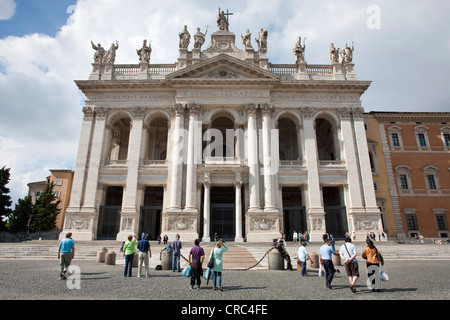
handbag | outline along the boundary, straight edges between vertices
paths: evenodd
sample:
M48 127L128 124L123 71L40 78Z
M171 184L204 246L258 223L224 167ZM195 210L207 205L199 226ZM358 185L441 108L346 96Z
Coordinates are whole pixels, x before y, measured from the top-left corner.
M182 270L182 276L184 276L188 278L192 277L191 276L191 267L190 265L188 266Z
M375 247L376 253L377 260L381 263L384 262L382 257L381 255Z
M212 256L211 256L207 265L208 268L212 269L214 266L214 247L212 250Z

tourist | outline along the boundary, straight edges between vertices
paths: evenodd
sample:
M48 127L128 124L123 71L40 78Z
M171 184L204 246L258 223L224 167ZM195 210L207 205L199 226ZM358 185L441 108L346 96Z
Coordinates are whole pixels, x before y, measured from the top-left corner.
M165 244L166 245L168 241L168 237L166 233L163 238L163 244Z
M159 233L157 237L158 244L162 243L161 242L161 236Z
M304 238L307 246L309 246L310 238L309 233L306 231L304 234Z
M283 259L285 259L287 263L287 269L291 271L293 270L290 257L288 253L285 248L285 244L284 239L279 239L278 243L277 248L281 255Z
M60 261L60 280L66 279L65 275L67 271L67 269L70 265L75 253L75 244L73 239L72 238L72 234L70 231L68 234L67 232L65 239L62 240L59 244L58 254L58 258Z
M298 235L296 231L294 229L293 236L293 241L296 245L298 242Z
M306 273L307 265L307 261L308 259L311 260L309 255L307 252L306 247L306 243L305 241L301 241L301 245L298 251L298 258L301 263L301 274L302 276L306 276L307 272Z
M379 267L380 269L380 262L384 266L384 260L382 255L374 245L372 240L368 239L366 241L366 249L365 247L362 254L362 258L366 260L366 264L368 271L368 278L370 279L372 275L376 275L379 279L373 279L371 282L372 285L376 284L372 289L372 291L380 291L380 284L381 282L379 276L380 272ZM370 267L375 265L378 269L378 273Z
M200 289L201 283L201 278L203 274L202 270L202 266L204 258L204 252L203 248L201 248L199 244L201 242L197 239L195 239L194 243L195 245L191 249L189 253L189 257L188 261L190 266L191 266L191 272L190 289L194 288L195 283L197 283L197 289Z
M177 233L176 238L172 243L173 254L172 265L172 270L174 273L176 268L178 272L181 272L180 264L180 260L182 244L180 240L180 235L178 234Z
M143 263L145 265L146 277L150 277L149 270L149 257L150 259L152 255L150 246L151 247L147 237L145 235L144 239L142 239L138 242L137 247L139 251L139 264L137 277L141 277L141 271Z
M335 251L331 246L331 241L328 237L325 241L324 245L319 249L320 264L323 268L325 272L326 287L327 287L332 290L331 283L332 281L334 276L335 270L332 260L332 256L335 252Z
M128 276L131 277L132 275L132 269L134 257L134 255L136 252L136 248L137 240L135 235L129 235L128 237L128 241L125 242L124 247L125 262L124 277Z
M356 247L350 242L352 241L350 237L346 237L344 243L340 249L340 255L344 261L346 273L349 278L350 289L354 294L356 291L355 285L359 275L359 270L358 263L356 259L357 253Z
M331 243L333 250L335 250L335 239L333 235L333 234L330 233L330 237Z
M229 249L224 245L222 240L218 240L220 241L216 242L215 248L212 249L209 259L213 256L214 256L214 265L211 270L213 274L213 290L219 289L217 290L223 291L222 287L222 283L223 261L223 253L227 251Z

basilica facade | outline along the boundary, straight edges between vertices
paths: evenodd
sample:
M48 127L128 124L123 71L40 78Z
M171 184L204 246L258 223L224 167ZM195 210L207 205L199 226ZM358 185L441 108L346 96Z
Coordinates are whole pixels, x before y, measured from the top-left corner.
M204 50L205 35L197 28L193 48L189 48L191 38L187 26L180 32L179 57L175 64L154 64L150 62L152 49L145 41L137 53L135 65L115 65L116 44L108 50L92 43L95 52L93 70L88 80L75 82L86 98L70 205L67 209L62 235L71 231L75 240L113 239L124 240L131 234L147 233L154 240L158 234L167 234L171 240L178 234L185 240L213 241L216 234L227 241L268 242L284 233L289 238L294 231L310 234L312 240L319 240L325 232L341 238L346 233L360 235L359 240L370 232L382 232L380 212L376 202L361 102L361 96L372 82L358 80L353 68L353 48L336 49L330 44L330 61L323 65L308 65L304 58L305 47L300 38L293 40L295 64L271 64L267 58L268 32L261 29L254 49L248 31L236 45L236 34L229 30L228 22L220 11L217 20L218 30L210 35L210 46Z

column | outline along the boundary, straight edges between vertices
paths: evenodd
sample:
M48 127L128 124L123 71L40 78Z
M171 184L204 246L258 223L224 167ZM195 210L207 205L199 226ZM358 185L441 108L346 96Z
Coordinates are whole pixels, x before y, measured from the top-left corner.
M204 202L203 209L204 213L203 222L204 226L203 227L203 235L202 242L209 242L211 241L210 232L210 178L209 173L205 173L203 184L204 186Z
M236 174L235 187L235 216L236 214L235 221L235 241L238 242L243 242L242 231L242 206L241 191L241 187L242 183L240 174Z
M196 146L197 139L199 131L201 135L201 129L199 130L197 126L198 125L198 121L199 105L195 104L189 104L187 107L189 111L189 124L188 139L187 162L186 185L186 205L184 211L198 211L196 204L197 173L197 165L196 161L197 157L196 151L198 151L198 146Z
M141 150L141 146L143 126L143 121L144 109L139 107L133 109L133 117L130 132L127 161L128 169L126 187L123 198L122 212L137 214L137 203L136 203L139 167Z
M257 135L256 114L257 106L254 104L250 104L246 106L248 121L247 129L248 141L248 155L249 177L249 192L250 200L249 211L260 211L259 181L258 158L258 144Z
M170 199L170 205L169 209L176 211L181 209L181 194L182 170L183 156L181 152L183 151L184 137L183 129L184 121L184 106L181 104L175 104L172 110L175 117L175 123L172 130L171 135L172 144L171 157L170 159L171 163L171 175L170 182L171 180Z
M66 211L78 212L80 209L82 201L82 196L84 189L85 180L86 172L88 165L88 157L92 134L93 129L94 117L94 113L92 107L84 107L83 110L84 116L82 124L76 163L76 167L74 175L70 204Z
M263 115L262 124L263 152L263 163L264 185L264 192L265 202L264 211L276 211L274 203L274 189L273 176L276 170L275 155L272 154L271 131L271 120L273 108L270 104L261 105L262 117Z
M307 107L302 109L304 137L304 148L305 152L304 157L308 172L308 185L304 187L308 202L308 210L309 226L311 238L312 241L316 241L321 240L322 234L326 231L325 222L325 213L322 204L322 191L320 185L318 169L318 162L316 137L313 118L312 119L313 110Z
M91 146L91 151L89 161L89 166L86 186L84 190L84 201L82 211L92 213L96 212L96 205L95 203L97 194L98 186L98 182L99 170L101 158L101 153L103 146L104 135L105 131L106 115L106 109L97 107L95 109L95 122L94 129Z
M344 152L348 175L347 179L348 185L348 199L349 201L348 206L349 212L364 211L362 194L361 193L361 187L359 171L359 166L353 130L350 115L350 110L346 108L339 109L341 129L344 145Z

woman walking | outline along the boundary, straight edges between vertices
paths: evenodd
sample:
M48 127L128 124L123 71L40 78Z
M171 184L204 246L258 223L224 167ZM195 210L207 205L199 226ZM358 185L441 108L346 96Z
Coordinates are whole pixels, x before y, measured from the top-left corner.
M227 251L229 249L223 244L222 240L216 241L216 245L211 252L209 259L213 256L214 256L214 265L212 269L211 268L211 272L213 272L213 290L219 289L217 290L223 291L222 286L223 258L223 253Z
M379 292L381 288L380 269L380 264L384 265L383 257L376 247L374 245L372 240L366 238L366 249L365 247L362 254L362 258L366 260L366 264L368 271L368 285L372 290L372 292L377 291ZM375 279L371 279L372 276Z

